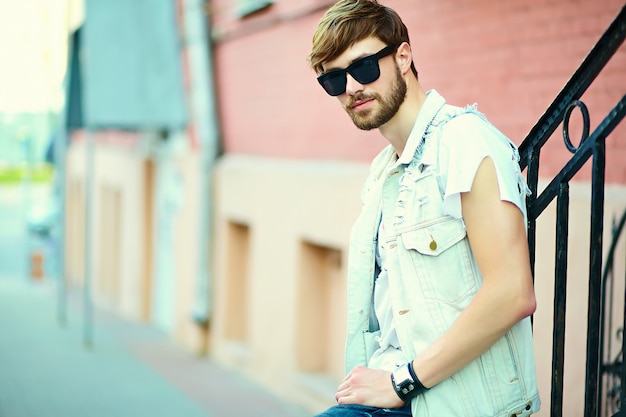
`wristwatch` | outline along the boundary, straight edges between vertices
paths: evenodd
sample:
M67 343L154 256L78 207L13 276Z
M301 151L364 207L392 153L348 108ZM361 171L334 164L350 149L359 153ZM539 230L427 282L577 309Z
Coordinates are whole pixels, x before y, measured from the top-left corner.
M391 377L392 384L396 393L402 401L406 402L408 400L413 398L427 390L417 377L413 369L412 362L409 362L398 367L392 372Z

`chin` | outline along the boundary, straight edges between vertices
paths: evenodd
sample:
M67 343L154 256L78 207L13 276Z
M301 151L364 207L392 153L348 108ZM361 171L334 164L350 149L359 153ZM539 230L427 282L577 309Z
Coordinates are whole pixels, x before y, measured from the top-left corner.
M368 131L373 130L379 127L380 126L368 125L363 125L355 124L355 126L361 130Z

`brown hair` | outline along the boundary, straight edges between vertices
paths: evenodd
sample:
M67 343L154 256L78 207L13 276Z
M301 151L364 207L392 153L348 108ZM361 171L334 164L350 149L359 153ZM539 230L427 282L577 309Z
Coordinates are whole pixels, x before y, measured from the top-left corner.
M318 74L323 72L323 64L336 58L353 44L369 37L375 37L388 45L399 45L404 42L410 43L407 29L399 16L393 9L379 4L377 0L340 0L327 10L318 25L313 37L313 44L309 59L310 65ZM411 69L417 77L417 72L412 62Z

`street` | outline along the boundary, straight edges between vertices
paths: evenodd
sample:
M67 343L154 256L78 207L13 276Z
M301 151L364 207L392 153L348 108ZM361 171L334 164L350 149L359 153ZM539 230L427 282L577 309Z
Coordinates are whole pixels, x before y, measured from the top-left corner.
M0 187L0 417L173 417L241 417L260 416L283 417L305 417L309 413L276 397L238 372L187 351L150 325L128 322L107 311L95 309L94 342L92 348L84 347L83 340L82 292L77 289L67 289L67 322L61 325L57 317L57 291L54 263L55 247L31 237L27 234L25 208L31 201L38 204L45 201L49 190L44 187L35 187L27 194L22 186ZM30 257L32 247L43 252L46 265L43 278L36 279L31 276Z

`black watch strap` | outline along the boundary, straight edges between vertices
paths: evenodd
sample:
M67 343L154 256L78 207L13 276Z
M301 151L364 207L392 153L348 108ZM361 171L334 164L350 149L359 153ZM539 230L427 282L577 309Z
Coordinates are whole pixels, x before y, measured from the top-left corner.
M421 382L415 373L411 362L409 362L397 368L392 372L391 377L392 384L396 393L401 400L405 402L428 390Z

